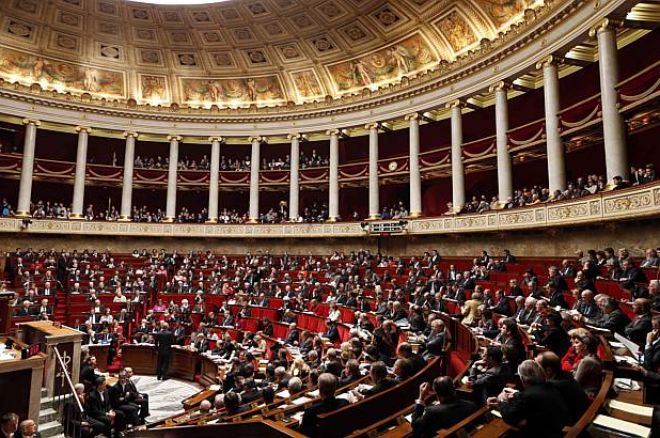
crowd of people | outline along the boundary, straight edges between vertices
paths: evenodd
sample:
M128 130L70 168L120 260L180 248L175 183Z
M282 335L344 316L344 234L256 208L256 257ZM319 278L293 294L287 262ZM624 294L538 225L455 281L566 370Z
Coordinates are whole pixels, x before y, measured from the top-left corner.
M502 202L497 196L493 196L489 199L486 195L475 195L459 209L458 213L481 213L492 210L516 208L548 202L553 202L576 199L607 190L614 190L651 182L656 179L654 165L650 163L643 167L631 167L629 182L625 181L620 177L615 177L612 183L608 185L606 178L602 175L589 175L577 178L574 182L569 182L565 190L557 190L553 193L547 188L536 185L515 190L512 197L507 199ZM448 202L448 209L446 214L455 214L458 207Z
M644 358L635 368L653 384L660 368L660 318L650 312L660 310L660 284L656 279L649 282L642 269L660 266L657 249L649 248L642 260L635 260L624 247L618 251L608 248L580 253L541 274L528 268L520 278L512 276L507 287L493 290L487 280L495 272L507 272L519 263L509 251L495 257L484 251L463 270L442 263L438 251L429 251L420 257L400 258L362 250L349 253L336 252L327 256L257 253L235 258L203 252L134 251L130 258L138 263L117 262L112 254L85 251L59 254L45 251L18 250L9 256L7 278L29 286L33 277L49 274L68 286L69 294L89 294L92 308L82 328L87 332L86 343L102 342L110 331L119 336L109 338L119 352L122 342L178 345L225 359L229 367L216 398L204 404L208 412L215 410L229 416L249 409L251 400L272 400L272 393L286 388L291 393L319 388L321 401L304 412L300 428L305 435L316 435L317 415L380 393L412 376L431 360L451 350L453 341L439 313L450 314L490 343L469 371L468 384L472 390L468 401L458 399L452 379L440 377L421 386L411 422L416 435L427 436L462 419L482 404L498 408L506 422L520 429L523 435L559 436L563 427L575 423L601 386L603 365L598 352L599 340L588 327L619 334L639 345ZM104 312L97 297L112 292L119 303L156 296L149 310L123 339L114 327L121 314L101 322ZM227 334L226 329L239 329L254 307L270 308L270 300L281 300L277 322L289 325L286 337L268 348L265 340L273 336L273 321L261 317L257 331L243 331L236 340ZM296 324L302 312L317 312L321 304L329 306L325 330L317 333L300 329ZM617 281L634 313L630 318L619 300L596 289L599 280ZM374 385L354 388L337 398L334 392L367 374ZM416 352L400 338L403 326L420 347ZM530 358L523 336L543 349L543 353ZM194 299L162 301L161 294L193 294ZM217 294L227 297L222 306L209 305L204 297ZM349 337L342 339L336 326L349 323ZM258 359L266 357L269 361L264 376L258 369ZM352 320L344 320L339 307L352 308ZM106 390L96 375L92 382L98 393ZM167 363L159 363L159 377L167 378ZM104 278L102 268L117 270L111 279ZM522 383L515 392L506 386L519 378ZM191 314L201 314L201 323L193 324ZM441 415L445 407L456 415ZM433 392L439 405L429 403ZM136 424L134 418L117 424ZM81 287L79 281L86 281L90 286Z

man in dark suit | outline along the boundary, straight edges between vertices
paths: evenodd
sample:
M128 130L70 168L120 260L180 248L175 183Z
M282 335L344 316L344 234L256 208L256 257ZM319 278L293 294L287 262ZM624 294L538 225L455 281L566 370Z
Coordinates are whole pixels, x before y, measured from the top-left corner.
M371 396L377 394L390 388L396 384L394 381L388 378L387 365L381 361L377 361L372 364L370 374L372 380L374 384L371 388L362 390L359 394L365 397Z
M548 287L548 303L549 307L554 308L558 306L563 309L567 309L568 307L565 300L563 293L560 289L558 289L554 283L549 283L547 287Z
M570 417L561 395L558 390L547 382L545 374L540 365L533 360L525 360L518 366L518 372L524 389L519 392L511 391L506 389L498 396L487 399L489 406L498 408L504 421L519 429L512 435L518 437L534 437L538 438L563 437L562 429L570 422Z
M397 351L399 357L410 360L412 364L413 368L412 372L415 374L425 367L426 362L422 356L418 354L413 352L412 347L409 343L405 342L399 344Z
M110 398L107 388L107 384L104 377L96 377L94 389L90 391L86 401L85 409L90 417L104 425L104 434L109 437L113 435L111 433L113 426L113 417L114 419L115 436L119 436L125 424L125 417L122 411L114 411L111 409Z
M85 363L80 372L80 381L84 384L86 388L90 388L94 385L95 379L101 375L96 373L97 362L95 356L88 356L85 361Z
M608 330L613 333L623 334L625 327L629 324L630 320L620 308L616 299L612 297L604 297L599 302L599 306L601 310L601 314L594 318L589 318L585 319L585 323L599 328Z
M138 416L139 406L130 401L130 392L128 386L128 379L125 371L121 371L118 376L118 382L109 388L108 392L110 399L110 403L113 409L124 413L127 424L138 425Z
M158 351L157 370L157 380L166 380L170 361L170 355L171 347L174 343L174 338L172 333L169 329L169 325L163 322L161 331L154 335L156 347Z
M135 384L131 379L133 376L133 369L130 367L125 367L124 370L126 372L127 380L127 384L128 390L130 394L129 400L133 403L137 404L140 408L139 416L141 420L141 423L144 423L144 419L150 415L149 408L149 403L148 394L139 392Z
M341 377L338 383L338 387L342 387L350 384L361 378L361 375L358 361L354 359L347 360L347 362Z
M336 326L336 323L330 320L327 320L326 323L327 331L322 334L322 337L329 339L330 342L335 343L339 341L340 337L339 332Z
M504 387L507 381L511 376L508 368L503 363L503 352L500 346L489 346L483 354L481 359L475 362L470 370L470 374L469 379L472 384L473 391L473 399L481 405L490 397L498 395Z
M646 390L646 396L645 403L657 405L660 404L660 315L655 315L652 319L652 329L647 335L643 353L643 366L636 366L637 371L641 372L647 385Z
M318 379L318 388L321 399L321 401L311 406L304 411L299 431L305 435L312 437L317 436L319 432L318 425L318 415L336 410L350 404L347 400L335 398L335 392L337 385L337 379L334 375L327 373L322 373Z
M477 406L472 402L460 399L456 397L455 389L452 379L446 376L435 378L432 384L435 393L439 404L430 406L426 406L426 400L430 394L431 387L428 382L424 382L420 386L419 398L415 401L415 409L412 415L413 437L430 437L434 436L436 431L450 427L461 421L478 409Z
M651 304L649 300L644 298L638 298L633 301L632 307L636 317L628 324L624 330L625 336L632 341L641 346L645 344L647 333L651 331L652 325Z
M285 344L290 345L297 345L300 339L300 332L297 327L297 323L291 323L289 326L289 331L285 340L284 341Z

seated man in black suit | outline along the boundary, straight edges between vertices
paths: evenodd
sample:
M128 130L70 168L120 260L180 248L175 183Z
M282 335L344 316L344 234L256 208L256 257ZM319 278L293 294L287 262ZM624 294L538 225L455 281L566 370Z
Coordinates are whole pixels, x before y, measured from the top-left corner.
M357 393L358 398L362 398L374 395L390 388L396 384L394 381L388 378L387 365L381 361L377 361L372 364L370 374L372 380L374 384L371 388L363 390Z
M337 343L340 339L339 331L338 330L336 326L336 323L330 320L327 320L326 323L327 331L322 334L323 339L324 338L328 338L331 343Z
M289 331L285 340L284 341L285 344L290 345L298 345L300 337L300 333L297 327L297 323L291 323L289 326Z
M630 322L630 320L626 314L619 308L619 303L615 298L607 296L597 302L602 313L593 318L584 318L585 324L594 326L598 328L609 330L613 333L623 334L626 327Z
M111 409L110 397L107 388L106 380L103 376L95 378L94 389L90 391L86 400L86 404L85 408L89 417L103 424L104 428L103 434L108 437L112 437L113 422L114 424L115 436L119 436L121 431L126 423L124 414L120 411L115 411Z
M138 425L138 416L139 406L130 401L131 396L129 387L128 386L128 378L125 371L121 371L118 376L118 382L114 385L110 387L108 391L112 408L116 411L121 411L125 415L127 424Z
M342 373L342 376L338 382L338 386L341 387L348 385L357 380L361 378L361 375L358 361L354 359L351 359L346 362L346 365Z
M92 355L87 357L82 368L80 372L80 381L86 385L84 386L88 389L92 388L97 377L101 375L96 373L97 364L96 357Z
M563 437L562 428L569 424L570 418L562 397L558 390L546 381L546 375L540 365L533 360L525 360L518 366L518 372L524 389L518 392L505 388L500 395L488 399L489 406L498 408L504 421L519 429L510 436L543 438L548 437Z
M469 401L458 399L456 396L455 389L452 379L446 376L435 378L432 385L435 394L439 403L438 405L426 406L426 400L431 392L431 385L427 382L422 383L420 386L419 398L415 401L415 409L412 415L413 437L433 437L438 430L451 427L465 418L477 410L477 406L473 403Z
M126 372L127 380L127 385L129 393L129 401L139 406L140 410L139 415L140 419L140 423L144 423L146 417L150 416L149 409L149 403L148 394L139 392L135 384L131 379L134 375L132 367L125 367L124 370Z
M337 385L337 379L334 375L327 373L322 373L318 379L318 388L321 399L321 401L311 406L304 411L301 424L299 431L307 436L314 437L318 435L318 415L336 410L349 404L347 400L335 398L335 392Z
M422 356L418 354L413 352L412 347L409 343L405 342L399 344L397 351L398 356L402 358L408 359L412 362L413 368L413 375L420 371L426 366L426 362Z
M475 361L470 371L469 381L472 383L474 400L480 404L484 403L488 397L497 396L502 390L510 377L512 377L508 367L504 365L503 360L504 358L502 349L498 346L488 346L482 356L482 359Z

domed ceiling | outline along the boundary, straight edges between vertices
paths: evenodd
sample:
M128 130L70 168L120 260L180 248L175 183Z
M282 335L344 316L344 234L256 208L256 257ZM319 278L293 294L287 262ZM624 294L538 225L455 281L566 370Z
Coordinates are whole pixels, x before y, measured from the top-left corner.
M0 79L29 85L37 82L44 89L116 99L134 99L139 104L235 107L251 105L274 106L340 97L347 94L359 94L365 89L374 90L436 68L440 62L449 62L522 22L526 10L543 6L543 0L232 0L212 4L187 6L167 6L117 0L5 0L0 3Z

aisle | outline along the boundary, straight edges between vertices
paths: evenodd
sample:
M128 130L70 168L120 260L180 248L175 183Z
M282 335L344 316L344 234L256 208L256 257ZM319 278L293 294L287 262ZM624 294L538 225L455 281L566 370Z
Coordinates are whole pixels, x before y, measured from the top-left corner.
M158 381L155 376L135 376L132 380L134 381L139 391L149 395L150 409L150 415L146 420L149 422L153 422L169 416L174 415L183 411L181 402L186 398L198 392L202 387L196 383L174 379L169 379L165 381Z

